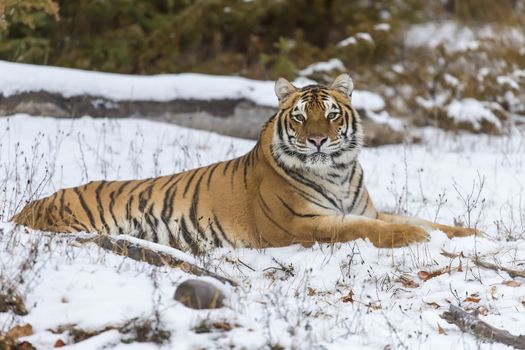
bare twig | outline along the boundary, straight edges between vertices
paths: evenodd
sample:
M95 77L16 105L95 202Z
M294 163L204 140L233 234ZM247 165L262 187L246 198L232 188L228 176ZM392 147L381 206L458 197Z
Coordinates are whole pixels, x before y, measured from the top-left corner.
M511 346L517 349L525 349L525 335L521 335L517 336L513 335L507 331L496 328L480 320L476 314L467 312L461 308L450 304L449 310L440 315L440 317L448 322L457 326L464 332L469 333L481 340L491 342L496 342Z
M501 270L508 273L510 277L520 277L525 278L525 270L517 270L508 268L503 266L499 266L482 260L478 258L472 258L473 261L477 266L482 267L488 269L497 270L495 271Z
M462 252L456 253L449 252L442 250L440 255L453 259L458 257L470 259L475 264L480 267L497 271L503 271L509 274L511 278L520 277L525 278L525 270L521 270L513 269L488 262L481 259L477 256L465 256Z
M458 257L467 258L467 257L463 255L463 252L457 253L449 252L442 249L440 254L448 258L453 259L457 258Z
M275 270L279 270L284 272L286 276L295 276L293 264L286 265L275 258L272 258L273 261L279 265L279 267L268 267L262 270L264 271L271 270L271 269Z
M121 324L111 324L101 327L102 328L86 329L81 328L76 324L68 324L60 325L56 328L46 330L54 334L62 334L66 332L69 334L70 341L69 345L78 343L108 331L115 330L124 335L123 342L151 342L157 344L161 344L167 341L170 336L170 332L164 329L160 323L154 318L141 318L135 317Z
M141 261L156 266L165 266L179 268L185 272L199 276L210 276L233 286L237 286L236 282L228 278L224 277L193 264L175 257L165 252L156 251L148 247L141 246L135 243L130 242L124 239L116 239L106 235L98 235L98 236L87 238L79 237L74 240L80 243L94 243L104 249L119 255L125 256L137 261Z
M256 270L247 264L242 261L241 259L237 258L237 260L238 262L252 271L256 271Z

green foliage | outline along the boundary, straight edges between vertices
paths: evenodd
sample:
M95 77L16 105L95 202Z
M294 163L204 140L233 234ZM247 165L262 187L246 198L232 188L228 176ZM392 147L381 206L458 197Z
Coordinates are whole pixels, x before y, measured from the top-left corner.
M298 68L337 53L336 44L350 35L367 30L391 15L413 17L419 12L420 2L415 0L402 2L391 0L380 2L362 2L339 0L314 1L308 0L279 0L257 1L231 0L162 0L146 1L115 0L111 1L89 0L66 1L59 0L61 22L45 16L33 22L36 30L28 32L20 22L13 22L0 51L0 59L127 73L151 73L192 71L228 74L235 73L258 78L274 78L278 75L292 77ZM380 60L391 48L387 39L380 47L370 47L348 52L347 62L353 64ZM45 3L51 0L34 1Z
M523 5L519 1L513 0L500 0L496 1L490 0L478 0L474 1L456 0L448 0L448 9L460 20L473 23L485 22L493 22L516 23L523 21L523 17L519 15L518 8Z
M45 63L48 57L50 40L47 38L33 35L34 30L46 25L50 21L55 21L59 19L58 8L57 3L52 0L0 0L0 57L4 57L25 62Z
M56 20L58 20L58 5L52 0L2 0L0 3L0 34L5 32L8 28L9 24L19 24L33 29L44 22L46 15L51 15Z

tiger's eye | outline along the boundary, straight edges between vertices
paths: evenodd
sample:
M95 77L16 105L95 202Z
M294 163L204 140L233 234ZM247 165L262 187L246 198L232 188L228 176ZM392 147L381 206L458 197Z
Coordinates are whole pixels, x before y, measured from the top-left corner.
M292 119L293 119L298 122L302 122L301 123L305 121L305 117L301 114L294 114L296 115L292 115Z
M328 119L332 121L336 119L338 117L339 113L335 112L332 112L328 114L327 117Z

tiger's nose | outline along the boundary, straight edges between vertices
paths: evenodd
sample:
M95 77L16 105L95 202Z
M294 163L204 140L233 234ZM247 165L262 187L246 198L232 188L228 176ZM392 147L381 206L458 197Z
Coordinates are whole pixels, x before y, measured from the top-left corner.
M312 137L308 138L308 141L313 144L314 144L319 150L321 146L327 141L327 137L321 136L315 136L317 137Z

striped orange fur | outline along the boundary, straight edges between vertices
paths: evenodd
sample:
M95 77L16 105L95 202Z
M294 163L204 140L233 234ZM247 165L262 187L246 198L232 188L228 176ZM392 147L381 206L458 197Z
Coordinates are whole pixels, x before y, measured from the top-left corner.
M128 234L197 253L219 246L248 247L273 247L299 243L307 246L317 242L343 242L365 237L378 247L396 247L427 239L429 229L440 229L451 237L474 234L476 230L441 225L419 219L385 214L377 211L366 189L363 170L357 158L363 139L359 114L351 105L352 81L349 75L343 73L328 87L313 85L298 89L281 77L276 83L276 93L280 103L280 110L266 123L254 148L244 156L177 174L142 180L120 181L95 181L78 187L63 189L48 197L31 202L11 219L16 223L36 229L54 232L70 232L85 231L106 234Z

